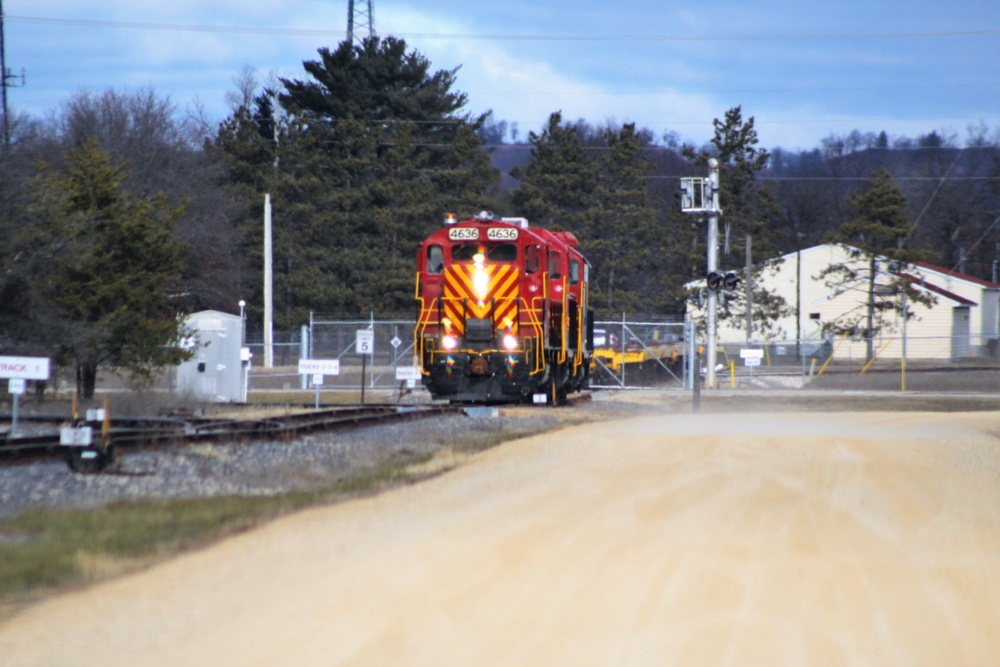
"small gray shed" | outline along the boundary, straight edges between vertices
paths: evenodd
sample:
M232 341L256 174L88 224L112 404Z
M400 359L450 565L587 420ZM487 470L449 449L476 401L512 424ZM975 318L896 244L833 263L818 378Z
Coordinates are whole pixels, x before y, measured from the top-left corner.
M212 310L192 314L185 321L186 327L192 331L193 342L198 344L193 358L180 364L177 370L177 393L197 400L223 402L245 402L244 363L241 358L242 338L242 323L239 316Z

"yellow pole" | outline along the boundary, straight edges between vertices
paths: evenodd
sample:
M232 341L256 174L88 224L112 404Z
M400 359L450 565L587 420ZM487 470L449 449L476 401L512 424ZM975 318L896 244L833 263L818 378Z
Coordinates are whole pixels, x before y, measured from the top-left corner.
M735 380L735 365L734 361L730 360L729 363L730 372L731 380L731 388L735 388L736 385Z
M834 348L834 349L818 371L815 377L819 377L822 374L826 367L835 355L836 352L847 337L847 333L846 332L842 335L841 339Z
M864 374L874 362L883 351L893 342L891 340L885 344L860 371L859 376Z
M102 438L107 439L110 432L111 422L109 404L109 399L105 397L104 402L104 417L102 427Z

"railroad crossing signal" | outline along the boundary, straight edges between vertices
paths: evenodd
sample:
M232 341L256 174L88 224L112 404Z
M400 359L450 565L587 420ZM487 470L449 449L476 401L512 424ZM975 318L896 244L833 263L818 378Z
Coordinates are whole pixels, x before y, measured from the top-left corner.
M733 272L728 272L725 274L715 271L711 271L706 278L708 289L714 292L723 289L727 291L731 291L737 287L740 281L737 275Z

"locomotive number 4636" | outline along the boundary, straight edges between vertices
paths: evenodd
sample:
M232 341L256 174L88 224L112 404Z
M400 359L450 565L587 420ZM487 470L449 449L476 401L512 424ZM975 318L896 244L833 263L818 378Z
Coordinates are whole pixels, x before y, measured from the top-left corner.
M498 228L489 228L487 231L487 238L490 240L512 241L518 239L518 230L514 228L496 227Z
M479 229L472 227L458 227L456 228L452 228L448 230L448 235L450 240L478 240L479 236Z

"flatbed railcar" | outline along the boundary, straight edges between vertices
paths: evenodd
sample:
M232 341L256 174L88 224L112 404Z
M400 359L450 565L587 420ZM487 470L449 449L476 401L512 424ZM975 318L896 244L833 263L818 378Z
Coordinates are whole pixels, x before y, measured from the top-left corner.
M414 333L415 358L424 385L435 399L472 403L534 402L554 404L587 387L593 349L593 313L588 304L589 264L578 249L578 241L572 233L531 227L525 218L496 218L492 213L484 212L463 221L447 215L444 226L424 241L418 250L415 294L419 312Z

